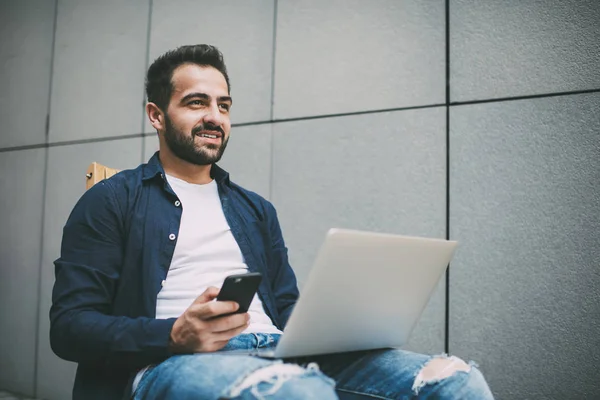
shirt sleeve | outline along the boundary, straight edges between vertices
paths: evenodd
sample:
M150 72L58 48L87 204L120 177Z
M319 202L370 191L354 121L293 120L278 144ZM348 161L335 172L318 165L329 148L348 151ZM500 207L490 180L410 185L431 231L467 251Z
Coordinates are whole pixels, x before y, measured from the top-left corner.
M170 333L175 319L160 320L146 317L133 318L112 315L112 303L118 283L123 260L124 242L123 214L116 199L113 188L109 182L102 181L86 191L74 208L64 228L60 256L55 262L55 282L52 294L52 305L50 311L50 342L53 350L60 358L80 363L132 369L161 361L169 357L168 344Z
M271 285L275 300L277 310L279 315L280 329L284 328L299 296L296 277L288 261L288 251L282 233L276 211L272 204L268 203L267 214L267 218L269 222L269 230L271 242L271 246L270 269L273 273Z

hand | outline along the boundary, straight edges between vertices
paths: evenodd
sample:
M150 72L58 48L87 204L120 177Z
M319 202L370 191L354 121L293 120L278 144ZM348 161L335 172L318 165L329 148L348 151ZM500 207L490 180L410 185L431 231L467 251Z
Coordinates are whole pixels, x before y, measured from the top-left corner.
M185 353L214 352L225 346L231 338L241 333L249 326L249 313L233 314L240 306L235 302L229 301L212 301L219 294L219 289L215 287L210 287L195 300L175 322L170 335L170 350L174 353Z

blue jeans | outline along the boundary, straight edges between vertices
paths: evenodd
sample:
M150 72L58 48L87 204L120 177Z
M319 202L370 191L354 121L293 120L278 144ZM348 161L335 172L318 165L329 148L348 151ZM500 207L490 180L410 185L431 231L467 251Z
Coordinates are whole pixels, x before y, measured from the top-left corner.
M299 358L283 362L242 355L225 355L221 352L174 356L159 364L148 369L142 377L134 394L133 399L270 399L316 399L320 400L337 399L337 394L348 393L360 394L376 399L475 399L482 400L494 399L485 380L475 365L471 363L469 372L460 371L442 380L426 381L419 379L419 371L434 357L396 349L386 349ZM261 334L244 334L233 338L223 350L275 347L281 335Z

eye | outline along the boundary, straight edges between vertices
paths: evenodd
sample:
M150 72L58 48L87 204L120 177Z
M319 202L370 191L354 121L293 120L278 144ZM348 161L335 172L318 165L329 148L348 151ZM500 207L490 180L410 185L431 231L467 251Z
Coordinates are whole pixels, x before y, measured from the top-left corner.
M227 111L231 110L230 109L230 105L226 103L221 103L223 104L219 104L219 107L224 110Z
M193 100L189 102L188 105L202 105L202 101L200 100Z

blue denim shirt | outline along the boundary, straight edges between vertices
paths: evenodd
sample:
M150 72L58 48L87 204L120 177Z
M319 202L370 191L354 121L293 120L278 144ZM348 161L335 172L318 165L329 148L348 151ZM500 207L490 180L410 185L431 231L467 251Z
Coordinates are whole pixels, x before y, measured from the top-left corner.
M64 227L60 258L55 261L55 283L52 296L50 339L52 349L59 357L79 363L73 391L74 399L109 399L125 397L133 373L146 365L158 363L169 357L168 341L175 319L155 319L157 296L168 271L177 241L182 209L177 197L166 180L157 152L148 162L135 169L121 172L93 186L79 200ZM261 272L264 276L258 292L267 313L278 328L283 330L298 296L296 280L288 261L287 252L274 207L262 197L231 182L227 173L214 164L210 175L216 180L224 214L249 270Z

